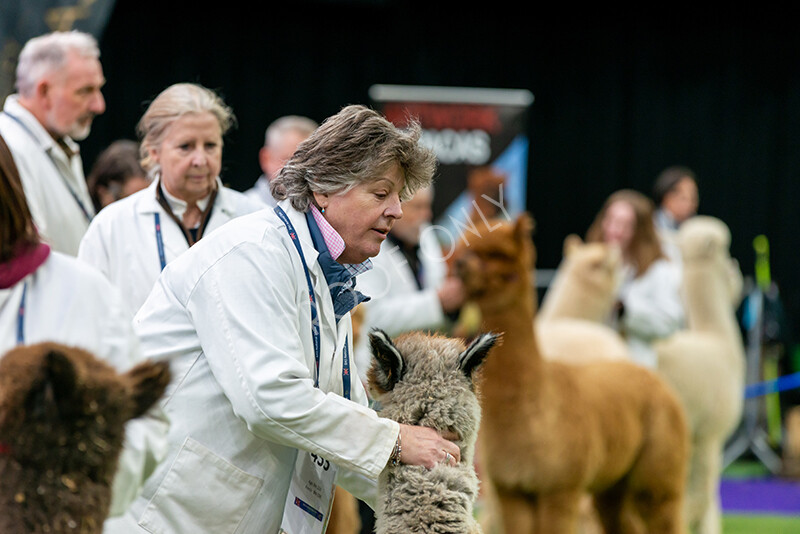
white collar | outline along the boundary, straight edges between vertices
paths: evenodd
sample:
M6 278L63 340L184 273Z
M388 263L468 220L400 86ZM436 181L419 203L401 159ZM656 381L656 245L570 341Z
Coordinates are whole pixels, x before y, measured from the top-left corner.
M181 220L188 206L187 202L172 195L168 192L167 188L162 185L161 189L174 215L180 220ZM205 212L207 206L211 196L210 194L198 200L196 203L201 212ZM160 182L160 175L159 180Z

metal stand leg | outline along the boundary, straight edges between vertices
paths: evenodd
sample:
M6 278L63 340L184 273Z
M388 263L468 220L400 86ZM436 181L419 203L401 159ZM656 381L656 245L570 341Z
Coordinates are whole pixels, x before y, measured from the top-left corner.
M749 450L764 464L771 473L776 474L782 471L782 460L769 444L768 434L764 427L765 402L762 396L745 400L742 423L737 431L725 447L723 458L723 467L727 467ZM758 299L756 305L757 314L748 332L746 383L750 384L758 382L761 376L762 356L761 333L761 327L763 303L763 296L760 292L755 295Z

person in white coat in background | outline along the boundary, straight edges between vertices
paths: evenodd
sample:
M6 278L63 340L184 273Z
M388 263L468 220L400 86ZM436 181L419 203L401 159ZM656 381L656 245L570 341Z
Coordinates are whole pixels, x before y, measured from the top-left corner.
M222 163L223 137L234 121L232 112L215 92L196 84L179 82L162 91L150 104L138 124L142 165L153 179L149 187L109 205L94 218L81 242L78 257L101 271L114 284L120 288L133 316L146 298L165 265L187 250L205 235L238 216L261 209L262 205L239 192L223 186L219 176Z
M622 282L618 291L616 305L608 322L626 338L634 361L649 368L656 368L657 358L652 344L655 340L666 338L685 326L685 312L680 293L681 289L682 269L680 262L672 259L665 253L653 221L653 201L637 191L623 189L613 193L607 199L587 232L586 242L604 242L619 248L623 259Z
M296 115L287 115L277 119L268 126L265 134L264 143L260 149L258 155L259 165L263 172L250 189L243 191L245 195L259 201L268 206L274 208L277 202L272 195L270 183L294 152L299 144L309 136L316 128L318 124L310 118Z
M356 274L370 267L369 258L377 255L395 220L402 216L401 201L431 182L436 163L435 154L420 144L421 126L415 121L400 129L366 106L347 106L326 120L296 151L271 185L279 206L240 217L209 235L167 266L133 321L147 357L170 360L173 381L162 404L170 420L170 450L126 515L107 524L106 532L234 533L323 533L335 484L374 506L378 476L389 463L399 462L432 468L441 461L453 465L460 460L459 446L430 428L408 425L382 418L367 406L367 396L353 363L351 309L365 298L355 287Z
M76 31L50 33L30 39L20 52L16 72L17 93L7 96L0 117L0 131L13 155L20 174L28 205L41 237L53 250L74 256L78 253L79 244L95 212L87 186L78 142L88 137L94 117L105 112L105 103L101 90L105 82L99 58L100 52L95 39L91 35Z
M391 336L414 330L446 332L464 301L464 293L460 278L448 274L448 267L434 226L430 224L432 218L433 186L428 186L417 191L411 199L403 203L403 217L394 224L378 255L372 259L373 268L359 277L360 290L370 296L370 300L362 304L364 310L362 330L365 334L372 328L380 328ZM367 336L363 335L356 342L356 357L362 380L366 381L366 374L371 358Z
M142 360L140 346L132 328L132 322L119 293L99 272L68 255L52 250L39 236L26 201L19 174L5 141L0 136L0 357L17 345L52 342L79 347L108 362L120 371L125 371ZM157 410L143 418L130 421L126 428L126 444L121 456L112 489L111 515L119 515L127 508L137 494L144 480L166 453L166 421L158 417Z

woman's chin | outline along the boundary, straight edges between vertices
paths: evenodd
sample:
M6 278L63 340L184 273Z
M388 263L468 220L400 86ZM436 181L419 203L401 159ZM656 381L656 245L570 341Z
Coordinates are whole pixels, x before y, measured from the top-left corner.
M377 255L380 250L380 245L373 250L346 251L336 260L340 263L345 264L359 264Z

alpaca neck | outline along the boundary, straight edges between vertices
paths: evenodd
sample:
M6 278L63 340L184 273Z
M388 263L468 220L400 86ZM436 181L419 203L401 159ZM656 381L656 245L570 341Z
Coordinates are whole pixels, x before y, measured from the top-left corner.
M741 335L735 316L733 305L726 289L721 281L705 275L700 269L694 270L687 269L684 274L684 293L688 326L691 330L714 333L723 335L730 339L738 339Z
M481 307L482 327L484 331L498 332L503 334L503 339L493 350L491 358L487 358L483 372L486 384L504 397L513 396L519 391L537 390L542 363L534 328L535 302L534 292L525 292L526 298L521 298L514 304L488 309L484 306Z

